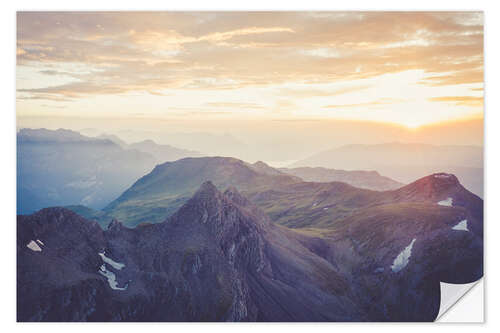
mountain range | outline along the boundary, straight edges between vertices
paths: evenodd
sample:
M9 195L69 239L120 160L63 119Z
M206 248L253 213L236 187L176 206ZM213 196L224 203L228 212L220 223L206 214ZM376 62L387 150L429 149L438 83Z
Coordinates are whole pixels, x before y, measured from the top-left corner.
M349 144L379 144L397 141L403 143L418 143L434 145L483 145L483 118L464 121L453 121L426 126L421 126L417 129L385 123L376 123L368 121L328 120L303 119L299 121L256 119L247 119L238 121L221 117L216 120L194 121L191 116L174 121L158 121L158 119L136 118L132 121L118 120L108 126L99 119L79 122L80 133L90 136L97 136L104 132L113 133L128 142L134 142L151 139L158 143L165 143L180 148L202 152L210 156L229 156L252 162L260 160L281 167L288 166L295 161L302 160L318 152ZM56 117L48 119L18 119L24 127L40 126L40 124L47 126L57 123L61 126L74 126L75 124ZM336 169L359 170L374 170L367 168L354 168L332 165L327 167ZM427 174L423 174L406 181L398 180L407 183ZM377 170L382 174L392 178L391 174ZM314 167L315 165L300 165Z
M463 186L459 177L446 171L446 162L435 163L440 170L405 184L367 169L381 147L366 149L367 166L361 170L343 170L320 167L274 168L261 161L250 163L231 157L202 157L196 153L149 141L129 144L112 135L89 137L67 130L22 130L18 134L18 208L17 225L17 321L286 321L434 321L440 309L440 282L459 284L474 282L483 276L483 200ZM474 169L478 162L463 163ZM380 156L390 161L392 154ZM404 148L396 146L397 155Z
M428 177L394 190L376 191L358 188L342 182L308 182L270 167L262 162L251 164L234 158L218 157L203 157L201 158L187 158L162 164L155 167L152 172L141 178L115 200L103 209L107 222L116 217L127 226L133 227L142 223L157 223L173 213L189 199L204 181L211 180L219 189L233 186L271 217L274 222L291 228L315 228L324 229L348 217L362 209L384 203L427 202L434 204L451 196L457 204L462 196L466 196L468 202L474 202L477 206L474 211L482 210L481 199L466 190L454 175L441 174L443 178ZM428 189L436 184L436 179L442 179L440 183L447 190L438 192ZM422 186L427 192L420 194L421 190L415 190L414 186ZM87 215L82 211L77 211L88 217L104 221L97 216ZM479 212L476 218L483 220Z
M124 141L115 135L101 134L97 138L103 139L107 139L117 144L121 147L125 149L130 149L137 150L142 152L147 153L155 157L158 162L162 163L168 161L172 161L189 156L194 157L198 157L203 155L196 151L187 150L174 147L174 146L162 144L158 144L154 141L150 139L144 140L129 144Z
M330 169L319 167L300 167L298 168L279 168L279 170L285 173L296 176L305 181L312 182L333 182L337 181L346 183L355 187L382 191L395 189L403 186L404 184L387 177L381 175L376 171L354 170L349 171L343 170Z
M94 137L100 137L117 138L123 142L140 142L145 140L153 140L157 143L169 143L164 146L172 146L183 150L199 152L198 157L201 153L205 154L227 156L238 156L243 153L246 156L249 149L248 145L232 135L223 131L219 131L212 128L208 131L192 131L184 132L174 127L167 130L162 123L162 130L154 131L148 130L127 129L114 131L110 134L94 128L86 128L79 130L82 134ZM254 157L259 154L250 154ZM203 127L208 126L203 123Z
M311 234L286 228L275 223L260 209L231 186L221 193L211 182L204 182L177 211L161 223L144 225L131 229L114 219L105 231L94 221L89 221L64 208L48 208L28 216L18 215L17 228L17 321L433 321L439 310L439 282L468 283L482 277L482 219L482 206L476 208L475 196L467 191L463 192L452 175L436 174L409 185L393 196L401 204L383 203L367 207L323 234ZM434 201L452 195L451 200ZM375 211L379 219L372 218Z
M409 183L417 179L436 172L454 173L468 189L479 196L483 196L483 147L477 146L442 145L399 143L390 143L369 145L365 144L357 144L347 145L317 153L307 158L294 163L289 167L319 167L352 170L375 170L384 175L388 175L397 182Z
M114 137L106 137L94 138L85 136L71 130L21 129L17 134L17 213L30 213L42 208L52 206L83 205L96 209L102 208L130 186L135 181L141 176L153 169L157 163L198 154L191 151L187 151L164 145L157 145L151 141L146 141L130 145L124 145Z

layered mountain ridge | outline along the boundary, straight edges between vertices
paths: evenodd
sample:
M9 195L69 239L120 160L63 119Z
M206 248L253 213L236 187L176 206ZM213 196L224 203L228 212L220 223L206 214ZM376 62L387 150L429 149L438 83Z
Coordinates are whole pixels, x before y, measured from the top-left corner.
M451 173L457 175L466 188L477 195L482 196L483 192L483 148L479 146L449 145L392 142L380 144L351 144L319 152L307 158L294 163L290 168L307 167L318 167L351 170L375 170L384 175L388 175L397 182L408 183L430 174L441 172Z
M466 189L453 173L436 172L404 185L376 173L322 169L276 169L263 162L249 163L231 157L188 157L156 165L102 210L94 210L82 205L41 209L31 215L17 215L17 321L433 321L440 310L440 282L469 283L483 277L483 200ZM90 139L70 131L35 131L20 145L21 157L33 150L39 158L60 158L60 170L48 164L41 164L48 175L59 170L58 179L66 180L64 171L70 161L79 174L83 158L109 157L109 151L117 152L117 157L130 153L112 138ZM116 158L100 168L103 178L96 177L97 183L119 175L127 169L127 159ZM41 186L49 198L55 179L46 175ZM21 165L23 184L31 186L29 175ZM89 154L75 156L75 146L79 154L85 146ZM323 173L332 180L311 179ZM72 182L73 186L85 188L86 182ZM48 139L40 142L40 135Z
M162 145L157 145L153 142L145 142L129 146L111 136L106 136L97 138L84 136L77 132L64 129L53 130L41 129L21 129L17 134L17 213L30 213L45 207L55 206L78 205L86 206L93 209L101 209L118 196L145 173L150 172L157 163L197 154L193 152Z
M173 215L161 223L129 229L115 219L105 231L94 222L86 220L64 208L48 208L29 216L18 216L18 321L328 321L362 321L433 320L439 310L439 280L470 282L482 275L482 241L475 231L454 231L451 227L464 211L460 208L435 205L440 220L415 219L415 215L393 215L389 222L379 221L379 226L373 227L374 221L357 219L323 237L311 236L276 225L258 208L231 186L223 194L210 182L204 182L191 198ZM412 253L398 272L390 268L398 263L399 252L407 248L413 236ZM462 246L449 246L458 241Z
M329 182L338 181L347 183L355 187L381 191L396 189L405 185L388 177L380 175L377 171L353 170L350 171L344 170L329 169L320 167L300 167L298 168L280 168L279 170L285 173L299 177L305 181L314 182Z
M104 209L105 214L119 219L129 226L133 226L143 223L158 223L181 207L205 180L212 180L217 187L224 188L231 186L235 187L261 209L270 216L273 222L294 228L312 227L317 228L329 227L338 221L353 214L356 210L386 203L419 202L436 205L438 201L445 200L449 197L455 200L455 205L469 201L476 213L477 219L482 220L482 200L465 189L453 175L440 173L425 177L413 183L393 190L379 191L358 188L342 182L307 182L296 176L289 175L266 165L261 161L251 165L238 159L223 157L204 157L200 158L188 158L159 165L150 173L140 179L117 199ZM432 186L441 186L441 191L429 192Z

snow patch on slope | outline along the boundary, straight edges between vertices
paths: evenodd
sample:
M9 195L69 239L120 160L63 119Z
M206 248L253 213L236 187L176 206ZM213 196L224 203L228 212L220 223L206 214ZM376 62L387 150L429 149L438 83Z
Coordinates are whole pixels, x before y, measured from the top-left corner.
M103 253L98 253L104 262L110 265L114 268L118 270L121 270L124 266L125 268L125 264L117 262L108 257L106 257L105 252L101 252Z
M116 275L112 272L107 270L105 264L102 264L100 268L99 273L107 278L108 283L111 289L116 290L126 290L128 286L129 285L124 285L126 286L122 288L118 287L118 284L116 280Z
M452 230L469 231L467 225L467 221L466 219L461 221L458 224L452 227Z
M443 206L452 206L453 202L453 199L450 197L449 197L445 200L440 201L436 204Z
M416 238L414 238L408 246L401 252L399 254L395 259L391 268L393 272L398 272L404 268L409 263L409 259L411 255L413 245L416 240Z
M436 178L449 178L452 176L449 174L437 174L433 176Z
M43 250L40 247L35 241L31 240L26 246L31 250L36 252L40 252Z
M101 252L103 253L98 253L99 255L102 259L104 263L105 264L102 264L100 268L99 273L107 278L108 283L111 289L116 290L126 290L128 286L128 282L123 288L118 287L118 284L116 280L116 274L111 271L110 271L106 268L106 264L110 265L112 267L117 270L121 270L125 265L125 264L117 262L113 260L105 255L105 251Z

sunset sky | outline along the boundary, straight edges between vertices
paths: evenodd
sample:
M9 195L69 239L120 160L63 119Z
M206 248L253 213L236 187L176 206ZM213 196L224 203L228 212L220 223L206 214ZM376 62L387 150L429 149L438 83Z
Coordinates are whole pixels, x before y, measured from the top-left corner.
M221 119L288 119L332 119L386 122L411 128L452 120L483 119L483 13L467 12L253 12L118 12L44 13L19 12L17 18L17 117L86 117L214 120Z

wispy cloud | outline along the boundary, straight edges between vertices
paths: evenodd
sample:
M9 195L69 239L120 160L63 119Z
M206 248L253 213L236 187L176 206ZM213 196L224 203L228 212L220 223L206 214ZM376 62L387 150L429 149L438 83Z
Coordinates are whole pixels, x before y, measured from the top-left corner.
M400 99L384 98L383 99L379 99L374 101L362 103L346 104L337 104L327 105L323 107L326 108L333 109L350 108L370 107L384 105L388 105L396 103L400 103L404 101L405 100Z
M436 102L442 102L451 103L456 105L467 106L472 106L474 107L479 106L483 106L483 97L467 96L443 96L441 97L433 97L428 99L429 101Z
M371 87L371 85L365 85L367 84L363 85L349 86L341 88L329 90L321 89L310 89L306 88L298 89L285 88L280 90L280 95L291 96L297 98L302 98L325 97L330 97L361 91L367 89Z
M447 85L482 82L483 72L483 30L481 13L372 12L362 13L320 13L282 12L202 12L103 12L99 13L19 12L17 23L17 61L20 66L50 65L54 69L43 71L43 75L67 75L60 67L75 63L89 67L88 73L77 73L79 81L53 87L28 88L20 87L19 91L25 94L66 98L79 98L91 95L115 94L132 91L160 92L165 89L234 89L251 86L264 86L288 82L317 83L346 81L421 68L429 76L422 83L428 85ZM303 91L299 96L314 96L314 91ZM322 97L329 92L315 91Z
M248 109L263 109L264 107L265 106L256 103L252 103L232 102L211 102L203 104L208 107L223 108L229 108Z

